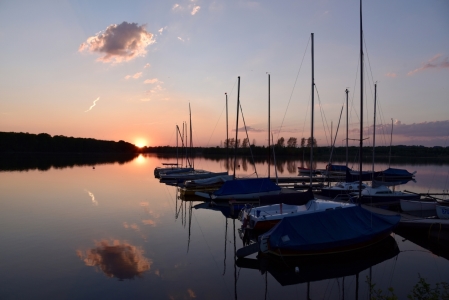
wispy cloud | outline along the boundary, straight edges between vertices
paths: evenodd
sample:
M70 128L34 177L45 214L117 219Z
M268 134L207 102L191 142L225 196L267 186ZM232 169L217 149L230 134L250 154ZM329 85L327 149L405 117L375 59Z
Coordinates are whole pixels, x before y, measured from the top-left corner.
M409 124L405 124L398 120L394 120L393 133L395 135L401 135L405 137L439 137L441 138L449 136L449 120L425 122ZM391 127L391 122L386 124L380 124L376 125L376 131L380 132L383 130L390 133ZM364 129L365 134L372 133L373 125ZM358 133L360 129L353 129L349 131L352 133Z
M147 31L144 24L140 26L136 23L122 22L120 25L114 24L109 26L103 31L93 36L88 38L86 42L82 43L79 48L79 52L87 51L91 53L99 53L103 55L96 60L106 63L117 63L129 61L139 56L145 56L147 46L155 42L153 38L153 34Z
M142 72L138 72L138 73L133 74L135 75L129 75L125 76L125 79L134 78L132 79L137 79L141 77L142 76Z
M397 74L392 72L388 72L390 73L385 74L386 77L395 78L397 77Z
M438 54L433 57L427 62L426 63L422 63L421 67L407 73L409 76L428 69L449 69L449 57L443 58L445 59L439 59L442 58L442 54Z
M172 10L176 10L181 8L182 7L178 4L174 4L172 8Z
M200 9L200 6L194 6L191 12L191 15L195 15Z
M144 68L149 68L151 66L148 62L147 64L145 64Z
M94 101L92 105L92 107L91 105L89 109L84 112L86 112L90 111L95 105L96 107L96 102L100 100L100 97L99 97L95 100Z
M266 130L258 129L254 128L250 126L247 126L246 129L246 131L251 132L263 132ZM241 132L245 132L245 127L242 127L238 128L238 131ZM235 129L232 130L235 132Z
M182 37L177 37L178 39L179 40L183 42L184 42L184 39L180 38Z
M144 84L152 84L156 83L163 84L163 82L158 80L158 78L154 78L152 79L148 79L144 81Z

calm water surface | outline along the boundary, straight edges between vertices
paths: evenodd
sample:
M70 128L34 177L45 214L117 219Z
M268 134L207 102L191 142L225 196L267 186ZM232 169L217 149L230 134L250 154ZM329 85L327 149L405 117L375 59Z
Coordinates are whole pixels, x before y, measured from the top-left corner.
M243 245L237 233L240 221L225 217L227 211L200 208L201 202L188 202L178 199L177 188L160 183L153 175L153 169L168 160L152 156L140 156L126 163L104 164L93 166L78 166L40 171L0 171L0 299L93 299L97 298L128 299L300 299L308 297L314 299L368 299L369 293L366 277L371 274L372 282L385 291L391 286L400 299L404 299L418 280L419 274L432 284L443 281L449 282L449 267L448 254L444 258L398 235L392 235L392 241L400 248L395 252L380 254L368 254L363 257L328 266L302 265L296 274L293 265L269 267L253 255L243 263L235 264L234 252ZM395 188L421 192L441 192L448 187L448 165L403 165L395 166L417 172L416 181ZM225 161L196 159L194 167L216 171L225 171ZM279 176L296 176L297 160L278 165ZM238 176L250 176L254 171L248 161L239 161ZM267 176L267 164L256 164L260 176ZM319 162L318 167L324 166L326 162ZM380 163L375 169L384 169Z

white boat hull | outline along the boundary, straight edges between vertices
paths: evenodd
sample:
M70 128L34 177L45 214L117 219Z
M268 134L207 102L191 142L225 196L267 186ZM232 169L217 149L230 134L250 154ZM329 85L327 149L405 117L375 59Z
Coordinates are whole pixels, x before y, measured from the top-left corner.
M434 210L435 210L436 206L436 201L431 201L411 200L402 199L400 200L401 210L405 212L413 211Z
M439 219L449 219L449 206L441 205L437 204L436 207L436 212Z

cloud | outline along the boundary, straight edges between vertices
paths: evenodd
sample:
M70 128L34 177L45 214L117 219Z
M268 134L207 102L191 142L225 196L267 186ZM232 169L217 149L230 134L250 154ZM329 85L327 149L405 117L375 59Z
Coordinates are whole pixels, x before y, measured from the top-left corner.
M137 79L141 77L142 76L142 72L137 72L139 73L135 73L134 75L126 75L125 78L126 79L132 78Z
M144 84L152 84L156 83L163 84L163 82L158 80L157 78L152 78L154 79L148 79L144 81Z
M442 54L438 54L433 57L427 62L426 63L422 63L421 67L407 73L408 76L412 75L419 72L429 69L449 69L449 57L439 60L442 56Z
M392 72L390 72L384 75L387 77L396 78L397 76L397 74Z
M150 67L151 66L148 62L147 65L146 63L144 67L145 69Z
M79 48L79 52L87 51L91 53L99 53L103 55L96 60L106 63L117 63L129 61L139 56L145 56L147 46L154 43L153 34L149 32L145 29L145 25L140 26L136 23L132 23L122 22L120 25L114 24L109 26L103 31L93 36L88 38L86 42L82 43Z
M123 227L126 229L130 229L128 228L135 230L135 231L139 231L140 230L139 226L135 223L129 224L127 222L123 222Z
M263 132L266 130L258 129L254 128L250 126L247 126L246 129L246 131L251 132ZM241 132L245 132L245 127L242 127L238 128L238 131ZM235 132L235 129L232 130Z
M142 277L143 273L149 270L153 262L149 259L143 256L143 250L125 242L121 242L117 240L109 241L103 240L96 243L95 247L88 250L84 253L80 250L76 251L78 257L84 262L86 266L91 266L96 267L104 273L108 277L115 277L122 281L125 279L133 279L136 277Z
M422 138L426 139L431 138L444 138L449 136L449 120L428 122L417 123L409 124L404 124L399 120L395 120L393 128L393 135L398 136L402 136L406 138ZM383 131L389 134L391 130L391 123L386 124L382 124L376 125L376 132L381 132ZM364 129L364 134L372 134L373 130L373 126ZM359 133L359 129L353 129L349 131L354 134ZM395 139L393 137L393 142Z
M182 37L177 37L180 41L184 42L184 39L180 38Z
M193 7L192 12L191 10L191 15L195 15L200 9L200 6L197 6Z
M145 225L149 225L154 227L156 224L157 223L153 220L149 219L145 220L142 220L142 223Z
M99 97L95 100L94 101L92 107L91 105L89 109L84 112L86 112L90 111L96 104L96 102L100 100L100 97Z
M190 298L196 298L196 294L195 293L192 289L189 288L187 291L189 295Z
M176 10L181 8L182 7L178 4L174 4L172 8L172 10Z

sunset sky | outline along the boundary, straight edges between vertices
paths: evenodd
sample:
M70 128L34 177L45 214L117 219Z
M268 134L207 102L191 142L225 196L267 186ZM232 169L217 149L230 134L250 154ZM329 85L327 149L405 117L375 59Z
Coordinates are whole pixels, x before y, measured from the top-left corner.
M319 146L329 146L331 121L334 135L342 106L345 102L345 89L349 88L350 138L357 139L360 119L359 0L291 1L198 0L106 1L0 1L0 131L39 133L110 140L124 140L140 146L176 145L175 127L189 121L189 102L192 110L193 142L195 146L218 146L226 137L225 92L229 98L229 135L235 137L237 88L237 76L241 77L240 99L250 140L259 145L267 145L268 109L268 71L271 75L271 127L275 138L310 137L311 71L310 33L314 33L315 46L315 134ZM444 0L416 0L380 1L368 0L363 2L363 24L365 44L365 100L364 125L367 137L372 134L374 103L374 82L378 83L377 126L376 145L388 145L390 141L391 120L394 119L393 144L440 146L449 146L449 2ZM345 135L346 118L343 114L336 146L342 146ZM239 131L239 138L247 137L243 131ZM364 144L373 143L371 136Z

